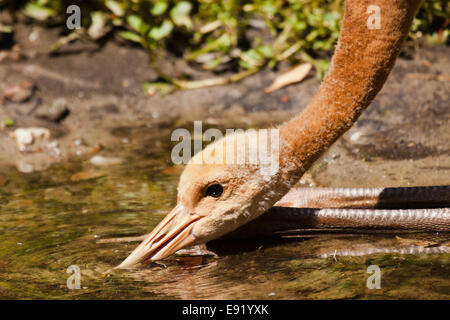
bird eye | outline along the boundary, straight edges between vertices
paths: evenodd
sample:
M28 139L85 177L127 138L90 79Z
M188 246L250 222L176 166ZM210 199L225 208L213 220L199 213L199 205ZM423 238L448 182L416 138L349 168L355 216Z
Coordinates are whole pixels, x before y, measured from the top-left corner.
M223 188L222 185L218 184L214 184L210 186L209 186L206 191L206 196L211 196L216 198L220 197L223 192Z

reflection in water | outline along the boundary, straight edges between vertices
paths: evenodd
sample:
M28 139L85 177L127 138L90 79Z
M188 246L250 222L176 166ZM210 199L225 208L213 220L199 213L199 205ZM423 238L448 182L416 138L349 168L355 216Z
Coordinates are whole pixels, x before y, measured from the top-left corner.
M450 295L449 239L442 236L423 234L359 234L355 235L323 234L284 234L276 238L226 241L218 241L208 244L208 249L216 252L219 256L178 256L139 269L111 271L135 248L137 242L101 242L102 239L133 237L148 233L175 203L178 174L165 159L170 159L168 146L154 144L150 153L136 152L138 148L132 144L128 148L110 156L127 155L122 164L107 167L97 168L87 161L76 161L61 165L56 165L41 173L23 174L10 170L1 170L0 203L0 298L30 298L167 299L222 299L293 299L376 298L449 299ZM372 291L366 287L367 266L377 264L382 270L381 289ZM81 271L81 290L69 290L65 284L69 275L66 271L70 265L78 265ZM399 252L406 248L416 248L415 252ZM70 179L76 174L77 179Z
M164 262L164 266L153 264L146 267L121 272L121 274L142 282L142 290L158 295L164 295L184 299L248 299L249 297L258 299L339 298L357 298L380 297L395 298L399 293L402 297L419 298L436 298L448 296L448 277L438 272L448 271L448 254L450 250L447 236L435 236L430 240L428 234L411 234L400 238L393 235L320 235L306 238L284 239L260 239L242 242L236 241L223 241L209 244L207 249L219 252L220 258L198 257L179 257L170 259ZM366 288L367 267L373 264L379 265L383 273L383 285L381 290L372 291ZM420 290L413 289L420 284ZM403 255L401 250L407 250Z

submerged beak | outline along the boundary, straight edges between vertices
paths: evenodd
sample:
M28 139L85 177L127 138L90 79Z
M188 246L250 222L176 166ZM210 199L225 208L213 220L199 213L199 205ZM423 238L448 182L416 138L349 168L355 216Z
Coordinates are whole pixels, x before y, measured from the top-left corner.
M164 218L144 241L116 268L126 268L131 267L137 264L144 264L153 261L162 259L167 257L179 250L193 243L196 239L192 234L193 224L203 217L188 212L184 206L179 204Z

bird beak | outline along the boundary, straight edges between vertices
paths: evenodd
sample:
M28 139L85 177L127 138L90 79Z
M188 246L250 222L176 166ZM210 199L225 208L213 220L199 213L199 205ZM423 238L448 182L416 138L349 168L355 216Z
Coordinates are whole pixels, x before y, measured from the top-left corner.
M193 243L196 239L192 234L193 224L203 217L194 214L190 214L183 205L179 204L165 217L149 235L117 268L127 268L139 264L143 264L162 259L167 257L179 250Z

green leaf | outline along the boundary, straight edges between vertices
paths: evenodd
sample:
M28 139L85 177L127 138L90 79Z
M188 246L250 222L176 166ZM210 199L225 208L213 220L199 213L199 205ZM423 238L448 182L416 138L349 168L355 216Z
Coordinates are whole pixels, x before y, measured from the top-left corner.
M239 65L244 68L247 69L252 69L256 67L252 64L248 63L245 61L241 59L239 61Z
M7 119L4 121L4 125L8 127L13 126L15 123L14 119Z
M315 29L309 33L306 37L306 41L310 42L312 41L319 36L319 31L316 29Z
M53 9L42 6L36 3L28 2L25 6L24 10L24 14L28 16L37 20L44 21L46 20L54 14L54 10Z
M262 9L264 12L271 16L275 15L277 13L277 9L275 5L271 2L273 1L265 1L263 4Z
M294 26L295 30L297 31L301 31L306 29L307 27L307 25L305 21L298 21Z
M338 24L340 17L340 16L338 13L334 12L329 12L331 13L326 13L323 18L324 22L324 26L328 27L329 29L334 30L338 29Z
M162 14L167 10L168 6L168 2L166 1L157 1L154 5L152 9L151 10L151 14L155 16L158 16Z
M127 21L130 26L141 34L145 34L149 28L149 25L144 22L141 17L140 17L136 15L131 15L127 16Z
M143 40L141 36L133 32L129 31L123 31L119 32L119 35L128 40L131 41L139 43L142 43L142 39Z
M169 35L173 29L173 25L171 21L166 19L166 21L165 19L160 27L153 27L149 33L149 37L157 41L162 39Z
M317 78L321 80L326 73L329 67L330 63L330 61L326 60L318 60L314 62L314 66L316 70Z
M192 22L189 16L189 14L192 8L192 4L190 2L186 1L180 1L180 2L176 4L176 6L171 9L170 14L171 17L174 23L178 26L185 26L188 28L192 28Z
M269 64L267 64L269 68L275 68L275 67L277 63L278 62L274 59L272 59L267 63Z
M113 12L116 16L123 16L124 14L124 9L122 6L122 4L112 0L106 0L105 2L105 6Z
M91 13L91 20L92 20L91 24L88 29L87 32L90 37L95 40L99 39L105 35L110 29L110 25L108 25L109 17L109 15L104 12L100 11L95 11Z
M273 50L271 46L261 46L255 49L265 58L269 59L273 57Z
M176 88L172 85L167 83L161 82L147 82L142 85L142 88L147 94L152 95L159 91L163 94L167 94L172 92Z
M240 64L247 69L252 68L263 65L265 60L264 56L259 52L255 49L250 49L243 53L242 52Z
M222 62L222 58L220 57L216 58L215 58L205 64L204 63L204 67L208 70L211 70L215 68L221 64Z
M4 25L0 23L0 33L12 33L13 31L13 30L12 26Z

